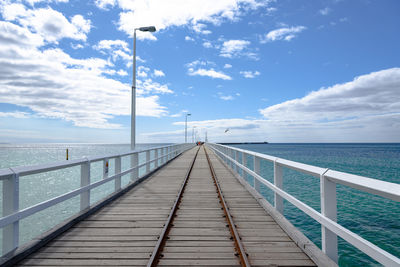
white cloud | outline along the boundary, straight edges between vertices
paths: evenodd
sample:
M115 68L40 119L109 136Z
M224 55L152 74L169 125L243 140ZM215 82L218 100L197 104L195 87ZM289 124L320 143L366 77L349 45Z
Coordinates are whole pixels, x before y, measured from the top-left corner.
M305 30L307 28L303 26L296 26L294 27L289 27L291 28L286 27L274 30L269 32L261 39L261 43L271 42L272 41L282 40L289 41L296 37L297 34Z
M192 29L197 33L205 34L205 35L213 33L209 30L206 30L206 25L201 23L197 23L192 26Z
M125 52L129 52L128 44L126 41L120 40L100 40L97 45L93 46L94 49L99 50L108 50L121 49L125 51Z
M185 36L185 41L195 41L194 38L187 36Z
M246 56L253 59L257 59L257 58L256 54L251 52L247 51L247 47L250 45L250 41L242 40L229 40L223 42L220 53L220 56L228 58L240 57L241 56Z
M302 98L288 101L259 110L265 118L271 120L293 122L305 121L309 122L328 121L348 121L359 118L400 114L400 68L393 68L356 77L353 81L314 91Z
M130 116L130 101L131 85L105 77L105 74L116 75L126 75L124 70L115 71L112 62L98 58L91 58L75 59L60 49L49 48L45 49L39 49L35 46L41 44L38 34L30 33L27 29L8 22L0 21L0 40L7 40L0 42L0 103L6 103L29 108L32 114L42 117L60 119L71 122L74 126L97 128L121 128L121 124L113 123L112 119L117 116ZM159 94L173 93L168 86L154 82L150 79L142 80L138 79L137 84L137 110L138 116L163 116L168 114L167 108L159 104Z
M242 119L236 118L187 122L189 127L195 126L199 128L207 129L209 141L216 142L266 141L274 142L400 142L400 68L392 68L357 77L351 82L336 85L309 93L305 97L288 101L259 110L265 119ZM169 132L144 134L148 142L157 140L158 142L171 140L182 141L182 131L177 130ZM184 127L185 122L181 121L172 124L179 127ZM226 128L231 129L225 133Z
M194 61L189 63L185 65L188 69L188 75L193 76L204 76L226 80L231 80L232 78L224 73L219 71L217 71L211 66L213 66L217 65L215 63L211 61L196 60ZM210 69L206 69L206 67L208 68Z
M212 48L212 46L211 42L207 41L203 43L203 47L208 48Z
M260 75L260 72L258 71L240 71L240 74L244 76L242 77L249 78L255 78L255 77Z
M170 117L176 118L177 117L181 117L185 115L187 112L188 114L188 110L181 110L181 111L175 114L170 115Z
M44 40L40 35L31 33L30 31L24 28L18 26L10 22L0 21L0 44L7 45L7 44L11 46L16 45L23 47L39 47L44 44Z
M122 76L126 76L129 74L124 70L121 69L115 73L119 74L118 75Z
M48 3L54 2L59 3L67 3L70 1L68 0L24 0L27 2L31 5L33 6L34 5L37 3L45 2Z
M0 118L4 117L13 118L29 118L31 114L25 112L15 111L13 112L0 112Z
M110 7L114 7L116 3L116 0L95 0L95 3L97 7L104 10L108 10Z
M71 48L75 50L81 49L84 48L84 45L80 44L72 44L71 42Z
M226 101L232 100L235 98L231 95L219 95L219 98Z
M114 62L118 60L119 59L123 59L121 60L125 61L127 67L130 67L132 64L132 55L127 53L131 52L130 51L128 45L128 43L122 40L102 40L98 42L98 44L93 46L93 49L100 51L103 54L111 56L111 57ZM144 62L143 60L137 57L137 61Z
M31 32L39 34L44 40L50 43L56 43L63 38L69 38L77 40L86 41L87 35L91 28L91 21L85 19L80 15L73 16L70 21L61 13L48 7L47 8L31 9L26 9L22 4L6 4L1 7L1 13L5 20L10 21L16 21L25 28L30 30Z
M163 30L169 27L178 26L191 25L196 31L196 27L203 27L197 25L209 22L217 24L227 20L231 21L237 19L248 10L258 8L262 6L267 6L269 1L261 0L204 0L200 1L196 0L171 0L167 1L161 0L135 1L137 0L118 0L118 6L125 11L120 13L119 26L119 30L126 32L128 35L132 35L132 29L144 25L155 25L158 30ZM156 40L153 34L138 32L138 38ZM207 30L199 29L203 33L209 33Z
M232 65L230 64L225 64L224 67L225 69L232 68Z
M165 75L165 73L161 70L154 69L154 71L153 75L157 77L164 77Z
M139 66L137 70L137 76L140 77L147 77L148 75L149 70L150 72L150 68L142 66Z
M321 9L317 12L320 12L318 13L324 16L328 15L332 10L328 7L323 8L325 9Z
M221 79L226 80L232 80L232 78L228 75L227 75L222 72L215 71L213 68L207 70L207 69L200 68L196 70L192 68L189 68L188 70L188 74L191 76L205 76L213 78Z

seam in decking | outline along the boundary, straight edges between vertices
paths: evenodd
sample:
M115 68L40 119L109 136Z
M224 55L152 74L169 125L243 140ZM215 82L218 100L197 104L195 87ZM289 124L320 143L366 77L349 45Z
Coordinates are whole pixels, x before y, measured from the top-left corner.
M133 190L106 206L72 228L20 263L22 265L38 266L61 265L114 265L145 266L156 243L185 174L189 162L189 158L193 153L193 149L171 162ZM220 224L224 219L213 189L207 183L209 178L211 182L210 170L205 169L205 158L200 158L194 164L191 181L187 186L182 202L183 204L177 213L177 219L164 248L164 258L160 262L161 266L195 265L202 266L234 266L239 265L237 257L233 257L233 245L226 227ZM252 266L268 266L272 265L289 266L309 266L315 264L281 228L265 210L265 208L249 189L218 159L214 153L209 153L225 197L247 252Z

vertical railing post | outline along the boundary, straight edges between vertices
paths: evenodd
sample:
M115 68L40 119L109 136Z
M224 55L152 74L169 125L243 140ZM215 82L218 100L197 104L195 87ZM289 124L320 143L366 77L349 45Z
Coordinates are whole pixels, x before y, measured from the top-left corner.
M254 172L259 175L260 175L260 158L256 156L253 156L254 168ZM257 192L260 192L260 183L256 177L253 177L254 181L253 180L254 187Z
M10 178L3 180L3 199L2 216L6 216L19 211L19 174L14 173ZM6 253L11 251L18 247L19 243L19 220L13 223L8 225L3 228L2 247L3 255Z
M139 163L139 154L140 153L136 152L132 154L131 155L131 168L136 167L131 173L131 181L134 181L138 179L139 177L139 168L137 168L137 167Z
M90 162L88 159L86 162L81 164L81 179L80 186L82 187L86 186L90 184ZM89 208L90 206L90 190L89 190L82 192L80 195L80 209L81 211Z
M247 167L247 154L244 152L242 152L242 160L241 162L244 167ZM243 169L242 170L242 176L246 181L247 176L247 172Z
M234 159L234 151L230 148L229 147L230 158L233 159ZM234 169L234 164L232 159L230 162L231 169Z
M155 163L154 164L155 168L158 168L158 164L159 166L158 161L159 163L158 156L158 149L155 149L155 154L154 152L155 156Z
M145 164L146 168L146 173L147 175L150 171L150 161L149 163L150 159L150 150L148 150L145 152L146 158L146 166Z
M235 151L235 161L238 162L239 162L239 151ZM237 174L240 174L240 169L238 165L237 164L236 162L235 164L235 169Z
M278 163L276 158L274 161L274 185L279 188L282 189L283 189L283 172L282 168ZM280 195L275 192L274 193L274 205L276 210L282 214L283 214L284 207L283 203L283 199Z
M121 157L119 156L115 158L115 174L117 174L121 173ZM115 190L116 192L120 190L121 190L121 177L119 174L119 176L115 178Z
M336 183L329 180L324 176L328 170L327 168L320 176L320 180L321 210L322 215L336 222L337 220L337 206L336 187ZM338 261L338 244L337 235L322 225L321 224L322 246L322 251L330 258L337 263Z

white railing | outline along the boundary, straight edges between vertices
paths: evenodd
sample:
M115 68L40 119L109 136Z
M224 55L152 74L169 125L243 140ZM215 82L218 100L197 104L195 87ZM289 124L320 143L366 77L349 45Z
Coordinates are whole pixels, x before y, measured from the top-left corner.
M114 192L121 191L121 177L130 173L132 182L148 174L159 166L163 165L183 152L193 147L193 144L178 144L137 151L133 151L122 154L97 157L91 157L64 162L34 166L25 166L0 169L0 178L3 182L3 187L2 204L3 202L2 218L0 218L0 226L3 230L2 243L3 255L19 247L19 224L21 220L38 212L70 199L73 197L80 195L80 210L82 211L90 209L90 196L91 190L97 187L113 180L115 181ZM81 178L80 187L74 190L21 210L19 209L20 189L19 182L21 177L25 176L73 167L75 166L81 166L80 173ZM95 182L91 183L90 164L96 162L103 161L103 179ZM121 172L121 157L131 157L131 168ZM115 168L115 173L109 177L108 171L110 159L114 159ZM145 163L139 164L139 153L145 153L146 159ZM139 168L145 167L145 173L139 177ZM154 151L154 159L150 160L150 153Z
M245 173L250 175L255 179L253 185L256 191L260 192L260 183L271 189L274 193L274 208L283 215L283 199L285 199L312 218L321 224L322 244L322 251L333 260L337 263L338 257L338 244L337 237L339 236L380 263L386 266L400 266L400 259L389 253L337 223L337 207L336 184L340 184L396 201L400 201L400 184L397 184L327 169L304 164L238 148L216 144L208 144L219 157L239 175L245 178ZM297 199L283 190L283 168L289 168L310 175L314 176L320 179L320 193L321 213ZM274 169L274 184L260 176L260 160L265 160L273 163ZM247 157L253 157L254 166L252 170L247 167ZM242 174L238 173L241 168Z

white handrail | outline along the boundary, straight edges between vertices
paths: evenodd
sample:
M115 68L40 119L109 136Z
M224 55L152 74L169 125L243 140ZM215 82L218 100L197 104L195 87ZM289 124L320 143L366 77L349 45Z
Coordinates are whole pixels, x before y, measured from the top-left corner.
M97 187L113 180L115 181L115 192L121 190L121 182L120 178L124 175L137 172L139 168L146 166L146 172L141 176L145 176L159 166L163 165L183 152L193 147L193 144L178 144L151 148L138 151L133 151L122 154L80 159L67 162L53 163L38 166L16 167L4 169L0 169L0 181L3 180L3 216L0 220L0 228L3 228L3 255L19 247L19 221L36 213L79 195L81 196L81 210L87 210L90 206L90 191ZM51 171L73 167L81 165L81 185L79 188L21 210L19 210L19 180L21 176L43 173ZM109 159L115 159L116 166L114 175L108 177L108 172L104 168L109 164L103 164L103 169L104 178L91 184L90 181L90 164L99 161L108 162ZM145 152L147 156L147 161L132 167L121 172L121 157L130 156L138 158L137 154ZM149 153L154 150L154 159L149 159ZM151 170L150 166L154 161L155 163ZM140 178L133 175L132 178Z
M331 259L337 262L337 236L339 236L371 257L386 266L400 266L400 259L354 233L342 226L336 222L336 183L342 184L360 190L388 198L396 201L400 201L400 184L396 184L369 178L321 168L250 151L218 144L208 144L220 158L232 166L232 170L236 171L239 175L239 169L254 177L255 180L263 184L274 191L275 199L278 197L284 198L309 216L321 224L322 230L322 249ZM265 179L256 172L248 168L239 162L239 153L242 153L242 163L245 162L248 156L253 156L255 160L263 159L274 163L275 174L274 181L278 172L282 176L282 172L275 170L285 167L320 178L321 184L321 213L310 207L286 192L278 184L274 184ZM282 213L283 209L277 207L277 203L275 200L275 208ZM257 188L255 182L253 187Z

